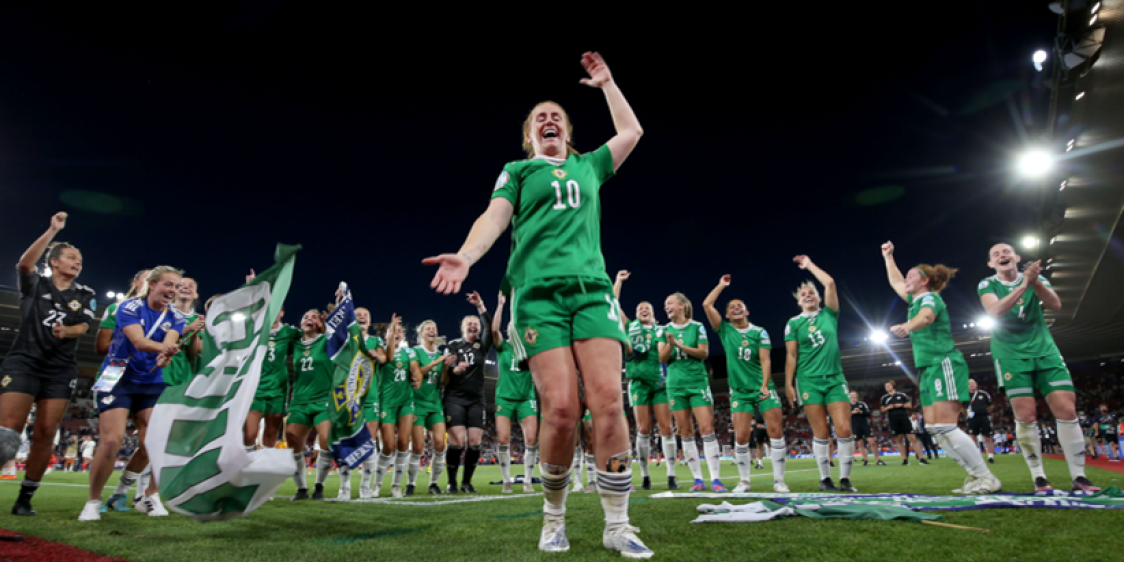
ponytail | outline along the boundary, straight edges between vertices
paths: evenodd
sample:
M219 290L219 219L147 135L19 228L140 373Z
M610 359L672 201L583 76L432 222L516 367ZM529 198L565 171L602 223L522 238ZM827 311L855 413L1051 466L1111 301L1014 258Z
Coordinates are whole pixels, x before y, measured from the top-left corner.
M915 266L922 276L929 281L928 287L931 292L940 292L955 275L959 269L951 268L943 264L938 264L934 266L926 264Z

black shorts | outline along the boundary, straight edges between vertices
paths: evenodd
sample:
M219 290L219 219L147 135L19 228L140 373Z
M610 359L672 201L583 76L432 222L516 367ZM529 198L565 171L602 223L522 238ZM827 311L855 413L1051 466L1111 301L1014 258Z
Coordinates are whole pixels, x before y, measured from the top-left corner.
M889 417L888 421L891 432L894 436L913 434L913 427L910 418L906 417Z
M1108 434L1102 433L1097 439L1106 444L1118 443L1119 436L1116 434Z
M769 437L766 429L758 427L754 429L750 432L750 439L749 444L751 447L764 446L769 444Z
M32 395L36 401L58 399L70 400L76 384L78 373L76 367L47 373L31 373L24 371L16 371L10 370L0 371L0 394L10 392Z
M868 423L857 423L852 422L852 432L855 440L863 440L872 437L872 432Z
M472 401L455 398L448 398L443 401L443 407L446 418L446 423L447 427L464 426L470 428L484 428L486 420L486 411L484 401Z
M985 415L973 416L968 420L967 429L967 433L973 436L980 435L991 436L992 432L992 428L989 416Z

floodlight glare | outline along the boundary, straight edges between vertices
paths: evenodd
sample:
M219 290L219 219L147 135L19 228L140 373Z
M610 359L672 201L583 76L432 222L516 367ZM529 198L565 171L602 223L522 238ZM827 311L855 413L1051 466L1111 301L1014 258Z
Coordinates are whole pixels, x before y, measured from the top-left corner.
M986 316L980 318L977 323L979 327L985 330L991 330L994 326L994 321L990 316Z
M1022 241L1024 248L1029 249L1033 249L1039 247L1039 240L1035 237L1031 236L1027 236Z
M1046 51L1042 50L1037 50L1033 55L1033 62L1039 64L1043 63L1047 59L1047 55Z
M1030 177L1034 177L1043 175L1051 169L1053 165L1053 158L1049 153L1043 150L1032 150L1025 153L1018 161L1018 167L1019 171L1023 176Z
M111 291L109 291L106 296L111 299L115 298L116 295L115 292Z
M873 343L880 344L885 343L888 339L888 335L885 331L879 330L875 330L871 332L870 339Z

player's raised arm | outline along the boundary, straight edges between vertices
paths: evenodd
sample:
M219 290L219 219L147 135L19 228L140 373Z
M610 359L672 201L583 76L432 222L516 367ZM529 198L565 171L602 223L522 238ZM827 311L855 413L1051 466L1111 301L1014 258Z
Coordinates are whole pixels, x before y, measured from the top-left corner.
M443 294L459 293L461 284L467 276L472 265L484 256L510 223L514 210L512 203L505 198L494 198L487 209L475 222L467 238L459 251L455 254L444 254L424 259L421 263L429 265L438 265L439 269L431 283L431 287Z
M630 278L630 272L626 270L620 270L616 275L613 288L614 293L614 297L619 303L624 281ZM623 326L627 326L629 322L629 319L623 311L623 307L622 306L620 312Z
M52 216L48 229L22 254L17 266L20 273L26 275L36 272L36 264L43 255L59 231L66 227L67 213L60 212Z
M839 303L836 285L833 278L813 263L811 259L805 255L794 257L794 262L796 262L800 268L811 272L824 287L824 305L829 308L837 312L839 311Z
M908 300L905 288L905 281L894 259L893 254L895 248L892 242L888 241L881 246L881 248L885 263L890 284L897 295L904 300Z
M498 296L496 313L491 322L491 331L494 343L497 347L505 341L502 334L502 320L503 310L506 300L506 299L501 291Z
M730 285L731 279L731 275L724 275L720 280L716 287L711 291L703 302L703 308L711 325L714 330L719 330L722 320L722 315L714 306L718 298L726 287Z
M612 156L614 170L618 169L632 152L643 133L642 129L632 109L613 79L608 67L600 54L587 52L583 54L581 62L590 77L581 80L581 84L602 89L606 97L613 120L616 133L607 143Z

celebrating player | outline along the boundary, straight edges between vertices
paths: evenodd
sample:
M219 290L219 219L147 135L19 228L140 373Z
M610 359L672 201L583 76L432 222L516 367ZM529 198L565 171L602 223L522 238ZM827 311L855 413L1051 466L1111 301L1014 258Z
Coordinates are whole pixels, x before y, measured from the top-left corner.
M392 461L394 466L391 489L392 497L404 497L401 482L410 459L410 444L415 420L414 389L420 387L422 377L418 367L416 353L405 342L405 331L398 316L394 316L388 328L387 345L389 360L380 373L380 398L379 403L381 426L382 451L375 474L373 497L379 497L384 476Z
M388 358L385 341L379 335L370 335L371 315L368 309L360 307L355 309L355 316L363 337L368 354L376 363L373 376L363 400L363 407L367 429L374 440L380 437L380 409L381 387L380 376ZM373 492L370 486L377 470L381 454L373 454L361 464L360 499L369 499L373 497ZM337 499L350 500L350 473L345 464L340 467L341 479L341 488ZM343 478L346 471L348 478Z
M894 246L890 241L881 246L890 286L910 306L908 322L891 327L891 332L900 337L909 337L913 348L915 365L917 369L926 429L953 459L970 474L959 492L967 494L990 494L1002 491L1001 483L989 470L974 441L957 426L962 406L969 401L969 368L961 352L956 349L951 332L948 310L940 293L957 271L942 264L932 265L922 264L910 269L906 276L902 276L893 256Z
M821 479L820 490L856 492L849 479L853 461L854 446L850 421L850 405L847 386L843 371L837 336L839 301L834 279L813 263L809 257L801 255L793 259L800 269L811 272L824 287L825 293L822 299L813 281L804 281L794 295L802 310L801 314L790 319L786 324L785 335L787 353L785 370L786 374L786 395L795 407L798 398L813 431L813 452L818 464ZM830 432L827 420L828 415L832 417L840 458L840 486L836 488L830 477Z
M1074 490L1099 491L1085 476L1084 444L1077 418L1075 390L1070 374L1045 322L1042 304L1055 311L1061 309L1062 303L1046 278L1040 275L1041 265L1036 261L1028 264L1023 272L1019 272L1018 265L1021 259L1009 244L997 244L989 250L989 266L997 273L979 282L978 293L986 312L995 320L990 346L1000 387L1004 389L1010 401L1016 422L1016 438L1035 482L1036 491L1052 490L1042 465L1041 444L1036 424L1037 414L1035 390L1043 395L1057 421L1058 438L1068 465Z
M263 363L259 383L244 428L244 444L249 451L254 449L262 419L265 421L260 443L263 448L275 448L286 412L285 405L289 387L288 359L294 343L301 333L297 328L282 323L284 312L283 308L279 313L271 329L268 352Z
M446 416L449 435L449 444L446 457L448 469L448 493L458 493L457 474L463 455L464 475L459 491L466 493L476 493L471 480L480 457L483 432L486 416L483 392L485 359L492 346L491 321L483 301L477 293L473 291L468 297L468 302L476 307L478 314L464 317L461 323L461 337L448 343L446 347L448 369L445 370L448 380L444 393L443 408Z
M750 453L751 423L756 409L761 412L765 420L770 442L770 453L774 474L774 493L789 493L784 481L785 458L787 449L783 433L782 409L771 376L771 340L766 330L748 322L749 311L743 300L735 299L727 302L725 320L715 306L718 298L731 282L731 275L724 275L702 304L711 326L718 334L726 354L732 416L735 430L735 457L741 479L733 492L742 493L750 491Z
M472 264L479 260L508 226L513 223L513 246L505 282L513 291L512 304L514 323L521 340L514 340L518 358L528 357L543 409L543 427L540 435L541 471L545 498L544 525L538 548L556 552L569 550L564 518L576 426L582 410L577 392L578 364L594 420L599 489L607 522L602 545L630 557L649 557L653 554L636 536L637 529L629 525L628 506L631 482L629 435L620 394L622 347L626 340L600 248L600 187L629 156L642 134L641 127L599 54L585 53L581 62L590 76L581 83L603 89L618 133L594 153L580 154L567 144L573 130L565 111L555 103L545 101L534 108L524 123L524 145L530 159L508 164L497 181L488 210L478 219L459 253L428 258L424 263L441 265L431 285L442 293L458 292Z
M498 380L495 393L495 414L496 432L503 483L502 493L512 493L513 489L510 474L512 421L518 422L522 429L524 438L524 479L523 492L533 493L532 476L535 459L537 455L538 411L531 374L520 367L515 358L512 344L506 341L501 330L503 310L506 300L500 292L495 316L492 322L492 331L497 353Z
M304 462L304 448L311 430L315 429L321 451L317 457L316 482L312 500L324 500L323 486L333 464L333 459L328 442L330 427L330 412L328 407L331 391L334 367L326 349L325 329L319 309L310 309L302 317L300 325L301 335L293 342L292 353L294 370L296 374L285 432L287 444L292 448L296 470L294 477L298 489L293 501L309 499Z
M75 282L83 267L81 252L67 243L52 243L55 237L66 225L67 213L59 213L51 217L49 227L23 254L18 262L20 323L16 338L0 369L0 426L23 434L33 403L37 410L31 445L26 462L25 477L12 510L13 515L30 516L37 514L31 507L31 500L51 460L54 438L71 396L72 389L78 376L77 361L78 337L86 333L94 318L94 290ZM47 256L44 266L52 273L48 276L39 276L35 264L45 252Z
M114 464L123 440L128 419L132 414L138 429L138 443L144 443L148 424L154 406L167 385L164 381L162 370L179 350L178 342L185 327L185 317L172 305L182 281L181 271L169 266L158 266L148 274L145 287L137 298L122 303L117 311L117 326L98 381L94 387L98 412L99 446L90 469L89 499L79 517L80 521L100 520L101 495L106 482L114 470ZM133 507L152 516L165 516L169 514L161 504L155 480L148 485L144 500Z
M205 316L196 313L195 305L199 297L195 279L184 277L173 305L178 310L186 317L186 325L184 332L185 336L179 344L184 351L173 357L170 364L164 369L165 375L165 382L170 386L189 383L195 373L195 359L202 351L202 338L197 337L197 332L205 327Z
M413 348L422 382L414 389L415 420L412 439L413 448L409 468L409 480L406 490L406 495L413 495L421 459L424 454L427 429L433 444L434 454L431 463L432 471L430 477L429 494L440 494L441 490L438 482L445 465L446 445L446 421L440 398L440 385L446 369L443 353L438 349L436 341L438 333L436 323L431 320L425 320L417 326L418 345Z
M654 308L648 301L637 304L636 319L629 320L622 312L632 351L626 364L626 376L629 380L629 395L637 426L636 447L642 474L642 489L651 490L651 483L648 465L651 454L651 418L654 413L659 429L665 456L668 460L667 471L668 488L672 490L678 489L675 468L675 440L672 434L671 414L665 380L660 363L657 334L660 328L655 321ZM619 271L614 284L614 295L619 301L623 282L631 277L629 271Z

